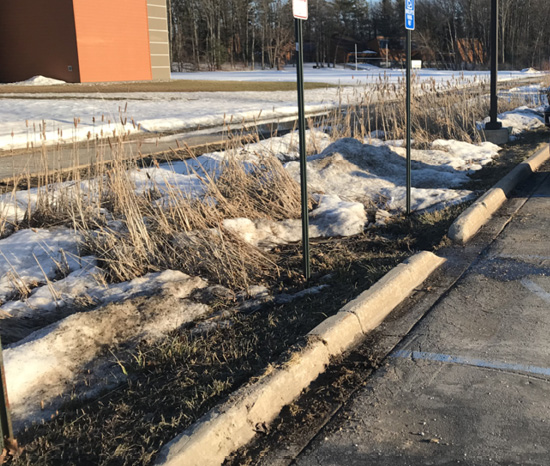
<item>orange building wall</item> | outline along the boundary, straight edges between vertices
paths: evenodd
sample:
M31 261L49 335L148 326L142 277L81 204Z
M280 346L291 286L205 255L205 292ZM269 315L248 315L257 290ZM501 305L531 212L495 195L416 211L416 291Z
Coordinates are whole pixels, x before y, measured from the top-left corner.
M146 0L74 0L74 13L81 82L119 81L136 80L152 80L149 42L147 6Z
M0 82L11 82L22 81L37 75L42 75L70 82L79 82L78 57L77 55L72 0L0 0Z

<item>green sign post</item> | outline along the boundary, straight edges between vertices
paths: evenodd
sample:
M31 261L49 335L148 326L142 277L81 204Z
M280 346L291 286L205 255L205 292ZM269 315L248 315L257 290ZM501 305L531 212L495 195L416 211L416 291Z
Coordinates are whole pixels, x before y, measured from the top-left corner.
M307 172L305 124L304 95L303 62L303 43L302 22L308 18L308 5L307 0L293 0L293 15L295 19L296 49L297 86L298 96L298 112L299 142L300 166L301 188L302 220L302 234L303 266L304 276L308 281L311 275L310 264L309 239L308 197L307 184Z
M16 448L9 409L9 405L6 386L4 366L3 361L1 339L0 340L0 375L1 379L0 398L0 464L2 463L8 450L11 452Z
M411 212L411 192L412 188L411 173L411 31L415 29L415 0L405 0L405 16L406 38L406 157L407 161L406 180L406 212L409 216Z

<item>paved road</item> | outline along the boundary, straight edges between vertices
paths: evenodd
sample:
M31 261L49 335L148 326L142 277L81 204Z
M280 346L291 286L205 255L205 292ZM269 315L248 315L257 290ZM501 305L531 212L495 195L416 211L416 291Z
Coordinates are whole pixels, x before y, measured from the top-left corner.
M0 152L0 182L7 181L26 175L36 176L46 173L71 171L77 168L87 168L91 165L107 162L120 157L121 152L126 157L145 157L169 152L173 149L188 147L192 150L221 146L227 139L227 133L214 133L212 134L183 134L168 138L148 137L142 137L122 142L123 150L116 146L116 141L111 146L108 140L102 140L96 143L65 144L48 146L43 150L17 150L12 153L8 151Z
M528 199L512 200L519 209L505 229L453 287L433 307L391 354L384 365L350 401L293 463L300 466L335 465L388 465L550 465L550 172L533 175L528 183L538 186Z
M85 169L93 165L119 159L121 154L126 158L141 158L153 156L172 158L174 150L178 152L178 157L188 157L190 150L195 156L210 151L222 149L229 140L245 142L257 136L268 137L276 132L280 135L294 127L296 117L292 115L286 118L268 119L257 121L235 123L230 129L232 134L228 135L228 126L212 128L170 135L139 135L123 142L121 150L116 141L105 139L90 143L85 142L75 143L54 144L41 148L19 149L12 151L4 151L0 149L0 182L6 182L30 175L31 177L54 172L69 172L75 169ZM327 112L311 112L306 118L326 118Z

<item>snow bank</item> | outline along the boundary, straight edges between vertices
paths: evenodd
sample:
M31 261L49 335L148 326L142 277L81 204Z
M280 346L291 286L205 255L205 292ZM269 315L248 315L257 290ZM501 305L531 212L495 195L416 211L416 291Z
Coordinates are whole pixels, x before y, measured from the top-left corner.
M432 163L437 163L451 167L456 170L471 173L480 169L492 161L498 154L501 148L497 145L487 141L477 145L473 145L469 143L452 140L443 140L439 139L432 142L432 148L441 150L436 152L430 151L424 151L420 157L427 163L430 159Z
M529 84L531 85L527 85L510 88L508 91L502 91L500 92L509 93L530 93L537 94L541 92L544 88L541 84Z
M140 296L153 294L161 284L180 280L180 272L166 271L156 280L156 275L149 274L129 281L108 285L101 283L104 275L103 271L96 266L97 259L91 255L79 259L83 266L63 279L35 288L25 301L9 301L0 307L1 318L12 317L27 318L53 311L62 307L71 305L80 299L97 306L104 305L114 302L120 302Z
M138 170L134 170L129 173L129 177L131 181L135 186L135 192L140 195L149 192L155 191L162 197L169 197L175 194L179 197L181 195L197 197L205 194L206 187L203 181L195 174L180 174L175 172L173 168L168 164L163 164L162 166L149 168L143 168Z
M366 144L356 140L347 138L335 142L320 154L309 158L308 167L308 182L312 192L336 195L341 199L379 206L386 204L393 210L404 210L406 173L405 149L401 147L389 146L382 143L374 144ZM421 210L431 208L438 204L454 203L467 198L472 194L468 191L449 189L458 187L469 180L467 173L469 169L477 169L480 165L488 162L497 154L497 150L486 145L478 146L468 144L468 152L462 144L451 143L442 151L413 151L412 156L413 210ZM286 167L295 180L299 181L299 163L289 162Z
M510 129L512 135L517 135L525 131L535 130L544 127L544 118L542 114L536 110L523 106L516 109L498 115L498 120L502 123L503 127ZM489 122L491 118L486 118L481 126L484 127L485 123Z
M34 212L41 201L47 201L50 205L55 206L58 201L64 202L68 200L80 199L82 207L97 198L99 179L93 179L79 182L71 181L51 184L37 188L33 188L26 190L13 191L0 195L0 218L10 223L14 223L22 221L28 213Z
M36 86L44 86L51 85L64 84L67 82L60 80L46 77L38 75L24 81L12 83L9 84L15 85Z
M257 143L246 145L243 149L238 152L243 155L262 157L274 156L283 161L295 160L299 158L298 136L297 132L291 132L281 137L276 137L265 139ZM329 135L324 132L317 130L306 130L306 146L317 153L322 151L331 144L331 139Z
M103 276L102 270L96 267L96 258L92 256L85 256L80 259L82 268L71 273L65 278L42 285L37 286L25 300L8 301L0 307L0 319L13 317L22 318L28 318L54 311L61 307L71 305L79 298L95 299L98 303L104 300L97 282L97 278Z

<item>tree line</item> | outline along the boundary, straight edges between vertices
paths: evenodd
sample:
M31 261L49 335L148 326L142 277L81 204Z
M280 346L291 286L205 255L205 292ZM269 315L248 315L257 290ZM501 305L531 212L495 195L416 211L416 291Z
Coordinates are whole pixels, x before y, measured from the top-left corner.
M169 0L172 62L183 69L260 68L280 68L293 59L294 41L294 27L290 0ZM391 39L397 44L404 35L404 0L309 0L309 19L303 23L306 60L317 62L318 66L327 66L342 61L346 53L353 52L355 43L362 51L379 36ZM464 67L465 56L470 55L471 62L482 68L487 65L490 48L490 28L491 0L416 0L416 29L413 33L414 46L433 67ZM532 66L539 68L550 68L550 0L500 0L499 25L499 61L502 67L521 68Z

